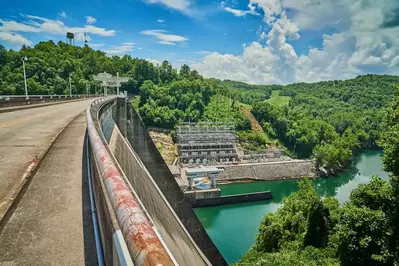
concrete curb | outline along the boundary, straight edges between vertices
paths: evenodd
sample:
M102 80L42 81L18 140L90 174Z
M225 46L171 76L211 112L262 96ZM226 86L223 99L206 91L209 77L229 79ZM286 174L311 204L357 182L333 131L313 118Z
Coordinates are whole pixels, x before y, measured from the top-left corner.
M24 173L21 177L18 186L14 188L7 196L4 202L0 203L0 234L17 207L20 201L23 197L31 182L35 174L39 168L44 159L55 142L64 130L80 115L86 111L83 111L76 116L69 120L65 126L61 128L57 134L53 137L48 145L33 159L31 163L26 169Z

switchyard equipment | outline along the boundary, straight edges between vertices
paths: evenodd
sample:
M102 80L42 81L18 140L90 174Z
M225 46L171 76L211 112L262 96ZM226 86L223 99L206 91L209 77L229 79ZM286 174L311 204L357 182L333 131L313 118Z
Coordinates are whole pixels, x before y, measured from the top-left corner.
M235 132L234 122L201 122L197 123L189 122L185 122L179 124L176 128L177 147L181 163L190 165L195 164L213 164L233 162L237 161L238 155L236 145L238 138Z

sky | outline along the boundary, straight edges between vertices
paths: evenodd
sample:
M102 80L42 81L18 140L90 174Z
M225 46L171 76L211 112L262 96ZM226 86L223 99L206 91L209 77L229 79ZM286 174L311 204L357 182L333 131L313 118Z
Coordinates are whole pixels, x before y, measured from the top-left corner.
M83 45L85 32L91 48L102 50L109 56L129 54L133 56L150 60L156 64L168 59L176 69L185 63L206 77L236 80L254 84L284 84L296 82L314 82L324 80L346 79L369 73L399 75L399 0L226 0L222 1L208 0L116 0L60 1L38 0L33 1L23 0L0 0L0 43L7 48L18 50L23 44L32 46L41 41L52 40L56 42L66 40L66 32L71 32L75 34L76 45Z

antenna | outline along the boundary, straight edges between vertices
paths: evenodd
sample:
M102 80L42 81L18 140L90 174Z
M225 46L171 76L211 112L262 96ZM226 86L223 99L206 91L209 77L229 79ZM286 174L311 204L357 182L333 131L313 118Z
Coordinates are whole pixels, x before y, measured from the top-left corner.
M84 34L85 44L87 44L88 40L88 36L86 31Z

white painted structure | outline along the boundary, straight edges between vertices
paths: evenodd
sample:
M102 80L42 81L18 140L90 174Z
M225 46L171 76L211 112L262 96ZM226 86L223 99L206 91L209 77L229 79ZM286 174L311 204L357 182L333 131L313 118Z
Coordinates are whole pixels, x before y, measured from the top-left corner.
M119 89L122 83L128 82L129 78L127 77L120 77L118 71L116 77L111 75L111 74L104 72L93 76L93 79L96 81L100 81L102 82L101 86L103 86L104 90L104 96L107 96L107 88L110 87L115 87L118 89L117 90L116 94L119 95Z

